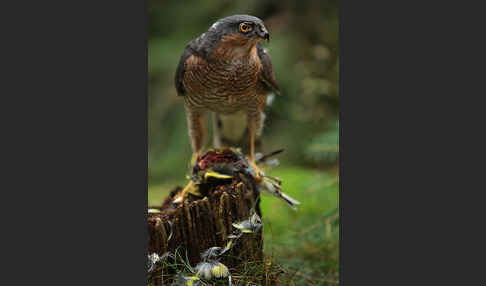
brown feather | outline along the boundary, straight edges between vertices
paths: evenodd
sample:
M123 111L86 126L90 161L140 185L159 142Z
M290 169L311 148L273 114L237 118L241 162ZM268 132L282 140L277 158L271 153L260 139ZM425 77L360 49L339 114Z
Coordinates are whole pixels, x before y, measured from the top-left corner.
M265 94L257 92L257 88L261 72L262 64L258 54L255 41L251 41L239 34L232 34L223 37L220 43L214 50L212 60L205 60L201 57L195 55L189 56L185 62L185 72L183 76L183 84L186 91L187 89L186 104L195 108L206 108L213 111L226 114L251 108L256 108L260 109L265 102L266 98Z

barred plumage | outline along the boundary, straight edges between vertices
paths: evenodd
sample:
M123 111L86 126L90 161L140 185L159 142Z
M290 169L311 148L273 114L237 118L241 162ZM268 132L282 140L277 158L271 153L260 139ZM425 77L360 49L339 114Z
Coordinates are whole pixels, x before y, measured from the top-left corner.
M186 90L185 100L188 107L201 108L206 108L212 111L225 114L233 113L239 110L250 107L255 108L261 108L265 101L266 92L258 92L256 87L259 81L259 74L261 70L261 63L256 53L256 46L253 52L247 55L232 61L228 61L221 59L211 61L207 61L197 56L193 55L186 60L186 69L183 79L183 84Z

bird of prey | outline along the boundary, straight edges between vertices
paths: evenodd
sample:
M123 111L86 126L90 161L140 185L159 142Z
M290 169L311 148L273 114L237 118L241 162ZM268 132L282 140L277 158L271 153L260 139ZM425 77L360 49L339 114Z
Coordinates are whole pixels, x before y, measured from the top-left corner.
M247 128L250 148L249 161L258 170L255 161L255 141L262 133L266 100L267 95L273 91L279 94L280 90L275 78L270 57L261 45L260 40L269 40L270 36L262 20L256 17L248 15L233 15L219 20L212 25L209 30L190 42L185 48L178 65L175 76L175 85L178 95L183 97L194 161L199 157L206 135L206 124L207 112L211 111L217 114L225 127L226 131L241 136ZM260 179L257 171L257 181Z

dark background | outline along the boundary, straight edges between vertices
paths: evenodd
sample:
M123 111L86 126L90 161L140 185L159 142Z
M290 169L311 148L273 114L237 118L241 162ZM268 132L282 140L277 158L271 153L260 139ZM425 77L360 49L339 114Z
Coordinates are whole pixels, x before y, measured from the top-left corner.
M48 1L27 3L5 1L2 53L4 77L2 83L2 163L3 261L2 284L24 284L84 285L96 283L110 285L144 285L146 273L146 167L146 92L147 3L143 1L85 1L76 4ZM340 4L340 184L340 230L346 229L341 236L340 285L412 285L433 284L473 285L483 280L481 259L483 251L482 222L481 177L482 139L482 105L478 100L484 89L482 82L473 80L483 74L476 69L483 63L483 8L454 3L369 1L351 3L343 0ZM451 156L451 150L463 152Z

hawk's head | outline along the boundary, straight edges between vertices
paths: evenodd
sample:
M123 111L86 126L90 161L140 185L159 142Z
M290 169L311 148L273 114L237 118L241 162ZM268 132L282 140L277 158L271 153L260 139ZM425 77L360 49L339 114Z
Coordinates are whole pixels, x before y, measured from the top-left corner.
M204 59L208 59L213 57L231 59L236 59L242 56L252 55L257 44L263 39L269 40L270 36L262 20L256 17L248 15L234 15L220 19L211 26L208 31L204 33L199 37L188 44L190 48Z
M262 20L256 17L248 15L233 15L221 19L214 23L210 28L208 32L218 34L222 39L226 36L231 36L241 38L241 42L244 39L249 42L253 42L257 43L259 40L264 39L269 40L270 35L264 25Z

